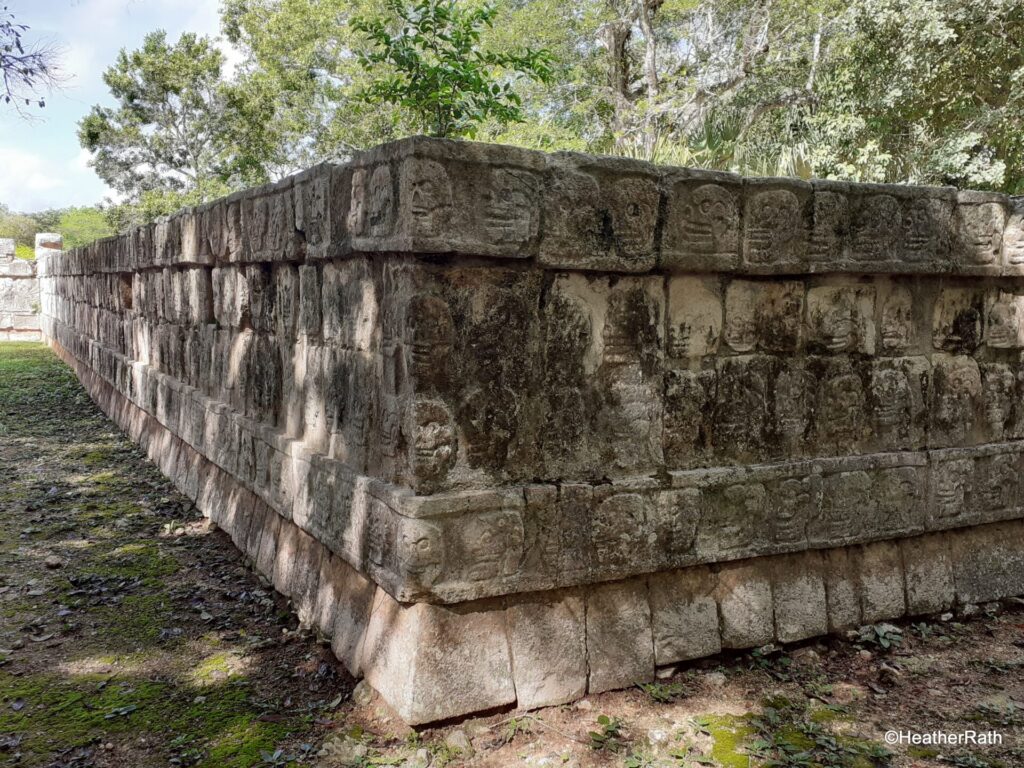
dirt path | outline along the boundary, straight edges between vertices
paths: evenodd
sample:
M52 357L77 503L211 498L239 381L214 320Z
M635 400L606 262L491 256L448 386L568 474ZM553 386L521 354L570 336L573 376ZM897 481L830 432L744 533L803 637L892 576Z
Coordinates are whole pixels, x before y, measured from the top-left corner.
M860 768L875 766L959 766L963 768L1024 767L1024 611L1011 601L962 623L950 617L911 624L862 642L833 639L782 652L774 649L702 661L653 686L589 698L574 705L528 714L503 713L417 734L400 725L363 685L356 688L324 645L298 629L286 603L252 572L224 534L210 529L196 511L91 403L69 370L40 344L0 344L0 766L362 766L542 766L651 768L707 765ZM885 730L998 731L1003 745L944 747L884 745ZM892 651L880 648L879 639L900 641Z

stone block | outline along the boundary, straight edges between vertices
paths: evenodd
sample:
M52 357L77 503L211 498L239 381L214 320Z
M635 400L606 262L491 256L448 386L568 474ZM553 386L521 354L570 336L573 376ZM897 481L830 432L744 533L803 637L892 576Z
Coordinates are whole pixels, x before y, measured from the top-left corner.
M955 593L949 537L945 534L902 539L899 544L904 565L908 614L913 615L936 613L947 610L953 605Z
M1024 522L1015 521L966 529L949 534L957 601L961 603L982 603L1003 597L1024 595L1024 536Z
M512 668L518 708L525 709L553 706L573 701L583 696L587 689L587 639L584 598L576 592L556 591L533 594L510 600L506 609Z
M659 182L656 169L648 164L624 159L595 159L563 152L549 158L550 165L544 189L543 208L546 215L538 260L547 267L628 272L644 272L654 267L656 262L656 235L660 201Z
M771 575L765 563L760 560L724 564L718 571L715 595L718 602L723 648L741 649L761 646L773 640L774 632Z
M372 581L340 559L332 556L330 560L332 564L327 583L327 595L333 595L337 601L334 607L334 626L323 631L331 636L332 651L352 675L363 675L363 648L376 592L380 589ZM326 587L321 580L321 593ZM327 615L323 612L320 616L326 620Z
M856 548L837 548L826 550L822 553L827 606L829 631L835 633L857 627L862 623L859 574L860 570L860 550Z
M824 634L828 632L828 613L825 583L822 574L822 565L819 552L807 552L773 559L770 566L773 576L771 591L774 602L775 638L782 643L793 642Z
M371 613L363 649L362 671L367 680L409 725L419 725L513 704L516 699L506 627L506 618L499 601L481 601L451 606L424 604L402 605L378 588Z
M645 580L630 580L599 585L591 588L586 599L586 640L589 668L588 691L594 693L631 686L654 679L655 660L650 608Z
M860 566L860 581L862 622L867 623L900 618L905 614L907 609L903 566L900 549L898 543L886 541L865 545L862 552Z
M800 266L807 258L808 245L813 219L813 189L810 184L790 179L748 178L744 180L743 235L743 258L746 268L753 273L765 274L784 273Z
M719 281L712 278L692 276L673 276L668 279L668 297L667 308L669 331L667 342L668 346L668 357L680 359L699 359L717 352L723 327L723 301Z
M667 198L662 249L659 264L666 269L682 271L729 271L738 267L740 260L740 212L742 200L742 179L734 174L690 169L677 169L667 174L663 182L667 192Z
M1007 197L1001 194L972 191L960 191L958 195L955 216L955 236L953 254L955 263L961 272L969 274L998 274L1000 257L1002 253L1002 240L1007 218Z
M707 567L696 567L682 570L653 574L648 578L656 665L662 666L716 654L721 650L722 644L719 627L718 608L714 593L716 578Z

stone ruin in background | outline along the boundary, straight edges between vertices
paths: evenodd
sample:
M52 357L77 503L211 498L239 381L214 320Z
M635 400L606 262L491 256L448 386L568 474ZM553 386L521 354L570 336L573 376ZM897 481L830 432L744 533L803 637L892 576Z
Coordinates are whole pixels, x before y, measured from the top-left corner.
M573 154L545 154L498 146L411 138L236 195L42 262L44 331L102 406L295 604L302 620L321 628L351 672L365 676L408 723L424 723L499 707L538 707L654 679L656 668L730 649L794 641L867 623L1024 593L1024 406L1024 205L1006 196L950 189L752 178Z
M17 258L15 240L8 238L0 238L0 341L39 341L42 337L40 329L40 295L39 284L36 274L36 262ZM62 246L61 235L41 234L36 236L36 257L53 252L59 252Z

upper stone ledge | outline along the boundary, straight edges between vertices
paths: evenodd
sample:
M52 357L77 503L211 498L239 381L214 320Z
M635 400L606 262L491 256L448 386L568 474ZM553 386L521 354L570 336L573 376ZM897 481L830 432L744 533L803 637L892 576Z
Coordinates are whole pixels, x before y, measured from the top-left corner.
M50 274L127 271L156 267L343 258L354 253L440 254L532 260L544 268L625 273L666 272L722 272L757 275L791 275L821 273L942 274L997 276L1024 274L1024 198L950 188L752 177L705 170L657 166L629 159L562 152L552 154L506 146L415 137L377 146L343 165L323 164L279 182L247 190L47 260Z

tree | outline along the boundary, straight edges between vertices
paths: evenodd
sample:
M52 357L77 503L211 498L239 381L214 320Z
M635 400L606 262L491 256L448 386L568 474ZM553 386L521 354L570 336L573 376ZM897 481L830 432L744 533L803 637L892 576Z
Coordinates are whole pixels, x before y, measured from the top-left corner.
M991 188L1016 193L1024 192L1024 137L1019 129L1024 118L1024 4L1018 0L978 0L968 3L921 0L855 0L842 18L841 44L824 71L821 103L809 119L816 138L816 169L823 175L867 181L907 181Z
M359 62L375 78L360 94L368 104L384 103L403 107L413 114L419 130L441 137L474 135L479 124L490 119L500 125L521 122L525 119L521 96L514 90L515 80L524 78L546 83L551 79L551 55L547 50L524 48L503 52L488 50L481 45L482 28L492 27L498 8L490 4L466 8L451 0L421 0L409 8L404 0L387 0L388 15L353 19L352 26L373 44L373 50L359 54Z
M51 89L58 81L58 51L54 46L41 43L25 44L23 36L29 29L26 25L18 23L6 5L0 8L0 76L2 80L0 100L19 109L34 104L41 108L45 106L45 100L40 92Z
M385 105L370 106L356 97L369 80L354 54L366 46L361 34L351 28L348 20L361 13L377 13L384 0L223 0L222 27L225 37L239 50L243 59L226 91L230 117L226 123L238 176L250 180L276 179L325 160L343 161L357 150L407 134L410 129L402 109Z
M122 49L115 64L104 72L104 81L119 104L115 109L96 105L79 124L78 134L81 145L94 154L91 163L103 181L126 197L129 205L136 206L146 198L144 216L171 212L182 205L210 199L229 191L221 122L224 114L221 74L224 59L210 39L186 33L175 44L169 44L163 30L146 35L142 48L130 53Z
M82 246L101 238L115 234L115 230L111 225L104 210L97 206L88 207L83 206L68 208L56 211L58 215L56 224L52 227L43 220L43 215L50 212L35 216L41 225L41 230L58 232L62 235L64 248L74 248Z

